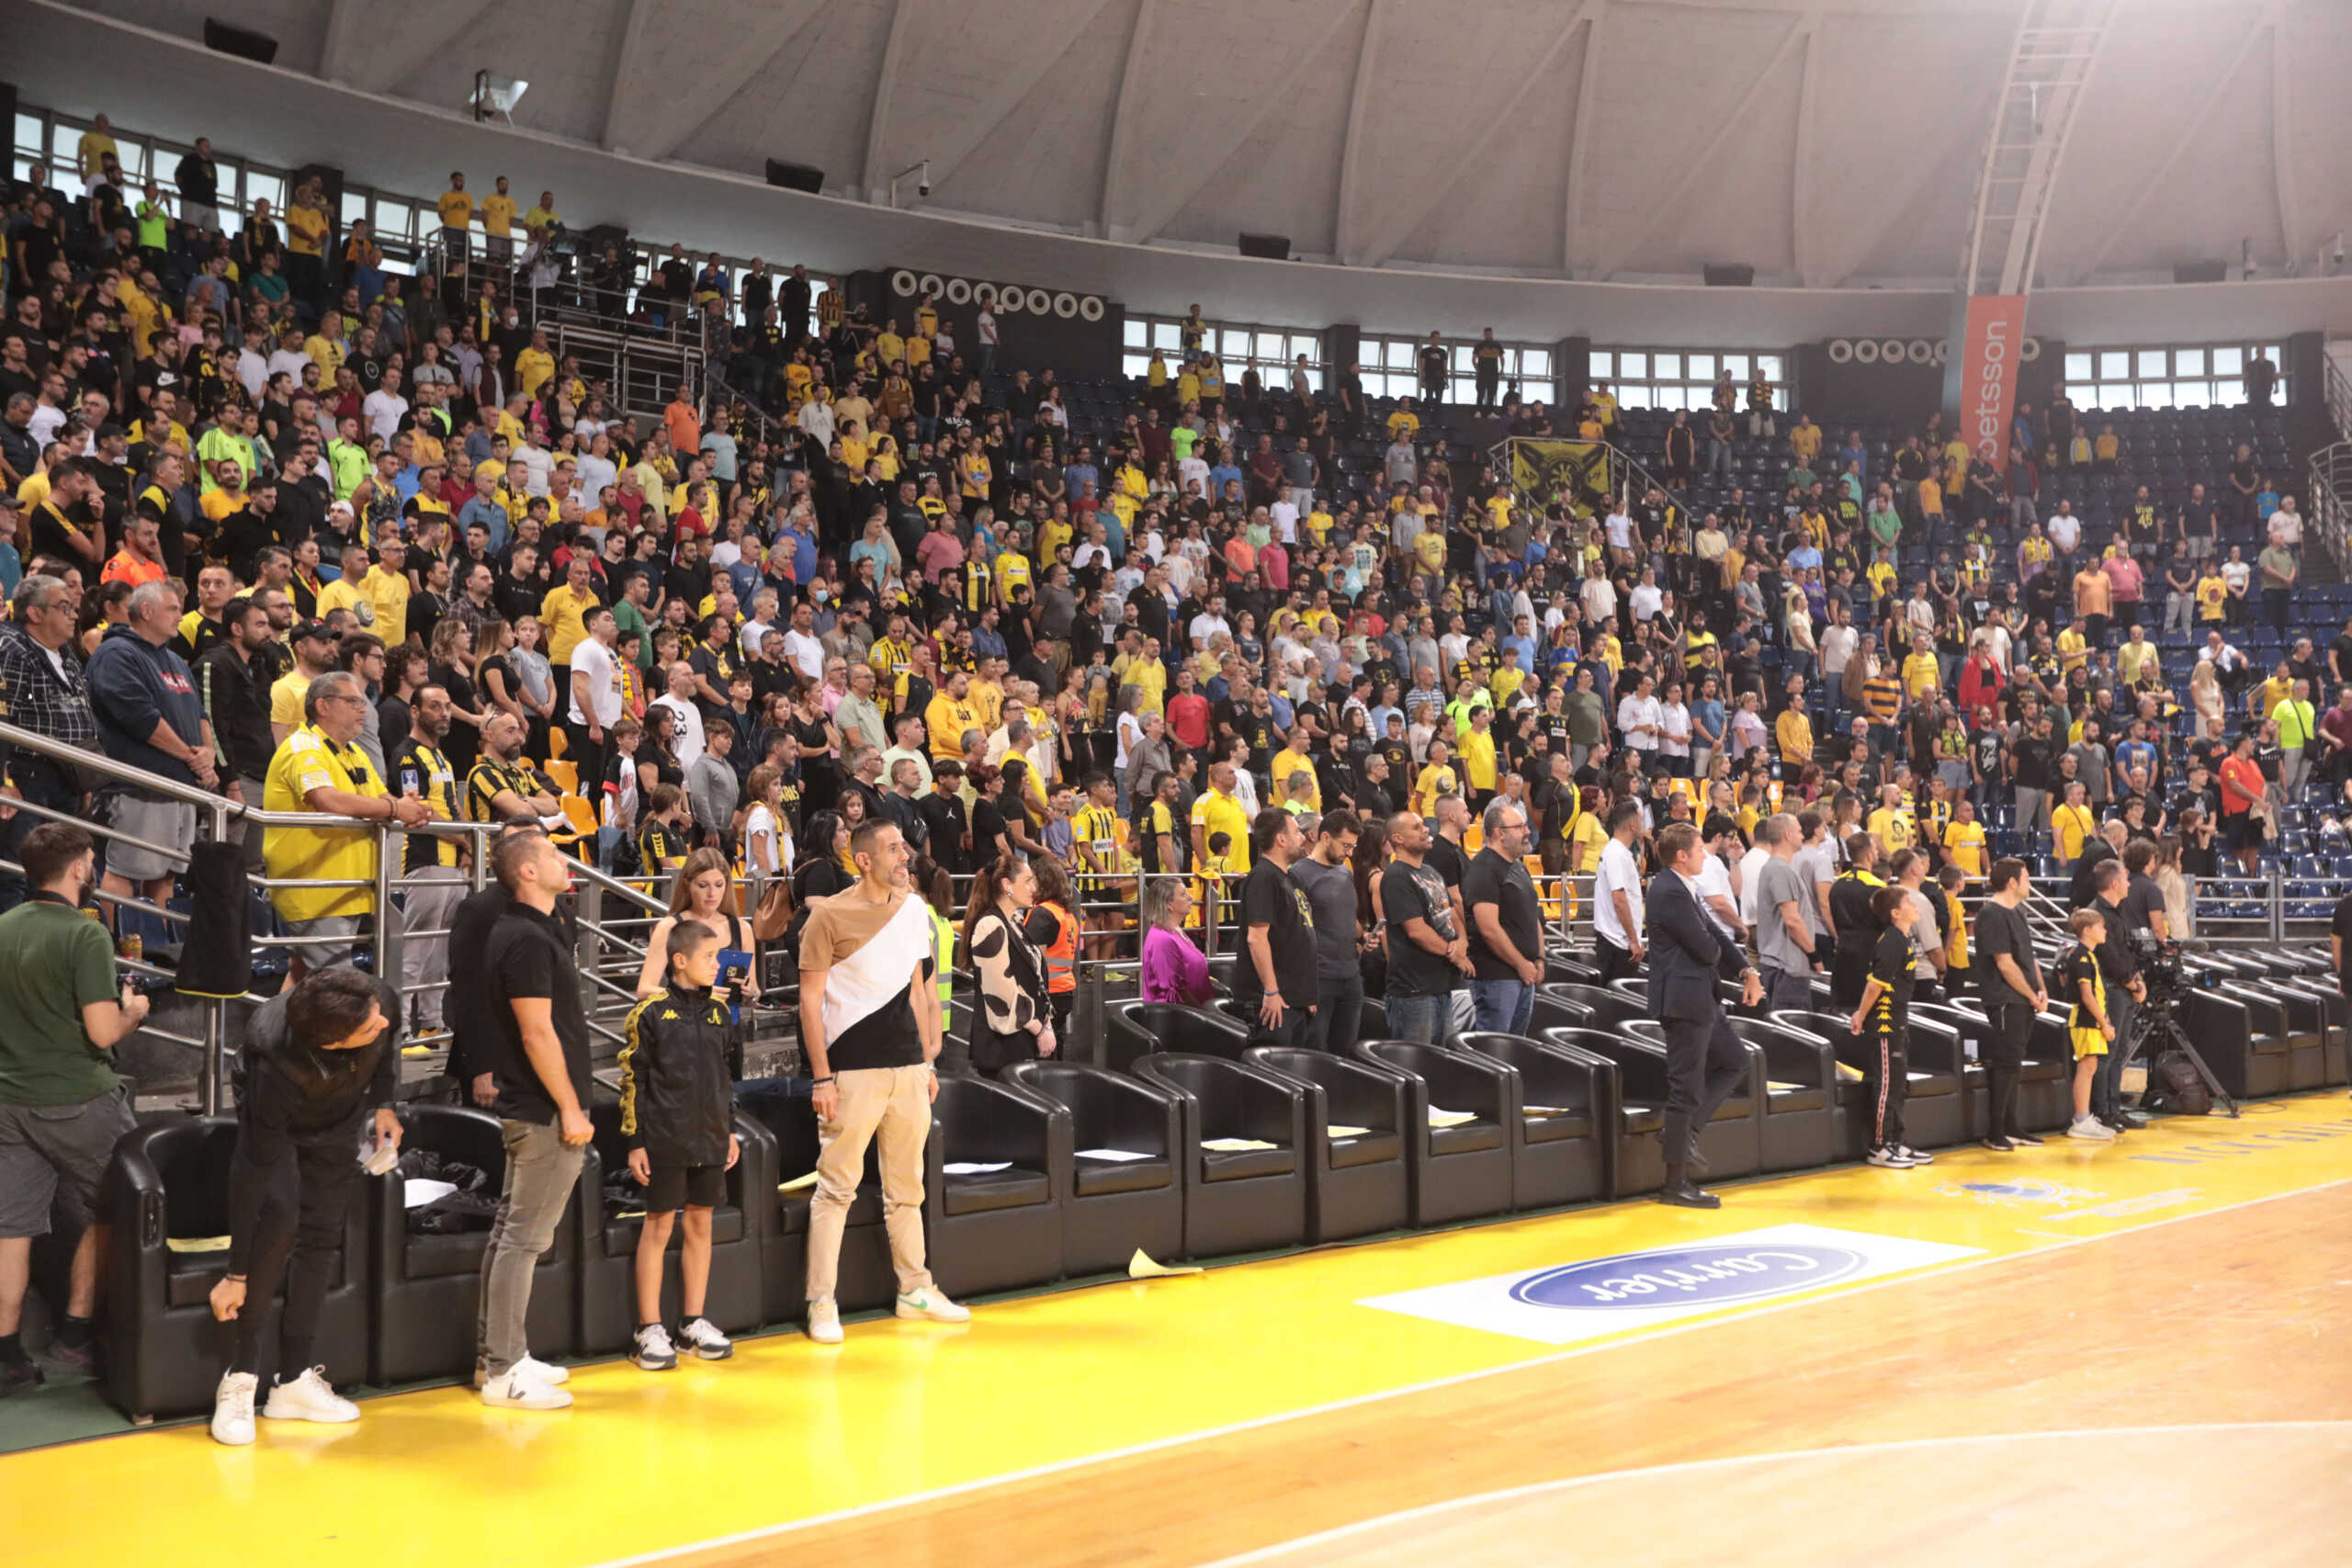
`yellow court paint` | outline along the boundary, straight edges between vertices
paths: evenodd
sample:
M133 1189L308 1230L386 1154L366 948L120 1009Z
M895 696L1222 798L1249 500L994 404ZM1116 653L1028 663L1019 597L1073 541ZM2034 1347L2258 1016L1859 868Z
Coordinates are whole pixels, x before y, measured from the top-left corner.
M1969 1258L1827 1291L1860 1291L2245 1204L2352 1178L2352 1108L2339 1092L2256 1104L2240 1122L2164 1122L2109 1147L2064 1142L2005 1156L1966 1146L1913 1172L1848 1168L1727 1187L1724 1210L1702 1214L1640 1201L982 1307L967 1327L880 1320L850 1324L845 1347L821 1350L796 1334L745 1341L733 1360L649 1375L618 1361L575 1370L576 1408L555 1416L487 1410L458 1388L373 1400L355 1427L264 1424L254 1448L220 1449L196 1425L0 1459L0 1504L10 1568L170 1560L177 1567L492 1562L503 1568L583 1568L1134 1450L1566 1356L1604 1354L1626 1334L1554 1351L1527 1340L1357 1305L1364 1298L1779 1225L1801 1224L1977 1249ZM1733 1306L1651 1333L1703 1332L1707 1324L1818 1298L1813 1292Z

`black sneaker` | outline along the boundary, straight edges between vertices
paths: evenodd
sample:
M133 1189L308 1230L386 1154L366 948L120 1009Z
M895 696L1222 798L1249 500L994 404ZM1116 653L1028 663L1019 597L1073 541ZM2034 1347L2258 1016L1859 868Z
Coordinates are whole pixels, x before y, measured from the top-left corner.
M2044 1146L2046 1141L2040 1136L2021 1132L2007 1134L2008 1141L2017 1147L2038 1147Z
M45 1375L36 1364L28 1359L20 1361L0 1361L0 1400L42 1385L45 1382Z
M1996 1152L2014 1152L2017 1145L2008 1138L1998 1134L1991 1134L1981 1140L1981 1146Z

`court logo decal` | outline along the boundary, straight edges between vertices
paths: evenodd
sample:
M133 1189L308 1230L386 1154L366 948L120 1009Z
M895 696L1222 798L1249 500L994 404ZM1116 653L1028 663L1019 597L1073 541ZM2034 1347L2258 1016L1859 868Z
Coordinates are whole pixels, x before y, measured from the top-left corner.
M1804 1246L1760 1247L1732 1244L1657 1249L1567 1266L1523 1279L1510 1291L1512 1301L1551 1308L1655 1306L1665 1301L1725 1303L1757 1299L1797 1288L1835 1282L1861 1269L1867 1259L1849 1248Z
M1709 1313L1978 1256L1984 1249L1804 1224L1786 1224L1740 1232L1708 1240L1550 1264L1544 1267L1364 1299L1362 1306L1556 1346L1664 1325Z
M2037 1205L2072 1206L2103 1198L2107 1195L2041 1179L1951 1181L1937 1189L1942 1195L1969 1198L1981 1204L2021 1209Z

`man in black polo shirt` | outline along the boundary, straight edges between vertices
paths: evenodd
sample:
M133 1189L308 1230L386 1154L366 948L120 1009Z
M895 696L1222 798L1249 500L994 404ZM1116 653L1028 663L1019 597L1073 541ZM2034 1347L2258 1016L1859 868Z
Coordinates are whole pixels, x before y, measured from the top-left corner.
M2092 875L2093 907L2107 918L2109 936L2095 951L2106 993L2107 1014L2116 1032L2109 1053L2101 1058L2092 1091L2092 1111L2097 1119L2119 1133L2145 1122L2127 1122L2120 1102L2120 1077L2139 1005L2146 994L2130 936L2135 917L2144 919L2131 905L2131 877L2120 858L2109 858Z
M1976 981L1993 1027L1981 1050L1989 1074L1988 1125L1984 1145L1999 1153L2042 1143L2022 1127L2015 1110L2024 1050L2030 1041L2036 1016L2049 1007L2049 994L2033 949L2030 928L2019 907L2030 890L2024 862L2007 856L1992 864L1988 879L1990 894L1978 909L1974 935Z
M1531 837L1526 813L1511 801L1498 798L1487 807L1483 820L1483 845L1463 877L1462 894L1471 916L1469 947L1473 966L1471 986L1476 1029L1524 1035L1530 1026L1534 989L1543 979L1544 953L1539 899L1523 859Z
M586 1109L591 1091L589 1040L578 975L565 925L555 914L558 897L570 890L569 861L544 834L516 834L501 840L492 852L492 871L512 902L490 933L482 955L488 1006L496 1031L493 1064L506 1158L503 1194L484 1258L477 1340L481 1396L485 1404L536 1411L568 1407L571 1395L530 1368L525 1328L535 1270L571 1199L593 1129Z
M1246 945L1235 970L1234 991L1242 1015L1256 1020L1252 1043L1293 1046L1311 1043L1311 1027L1317 998L1317 969L1314 923L1308 900L1288 870L1303 852L1305 841L1291 813L1270 810L1261 812L1252 829L1253 864L1241 890L1240 911Z

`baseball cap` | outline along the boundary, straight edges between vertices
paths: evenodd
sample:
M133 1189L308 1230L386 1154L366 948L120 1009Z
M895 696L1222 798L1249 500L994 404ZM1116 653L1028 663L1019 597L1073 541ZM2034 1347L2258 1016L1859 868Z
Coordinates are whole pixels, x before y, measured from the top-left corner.
M290 631L289 641L311 639L334 640L338 636L332 627L322 621L313 619L299 623Z

